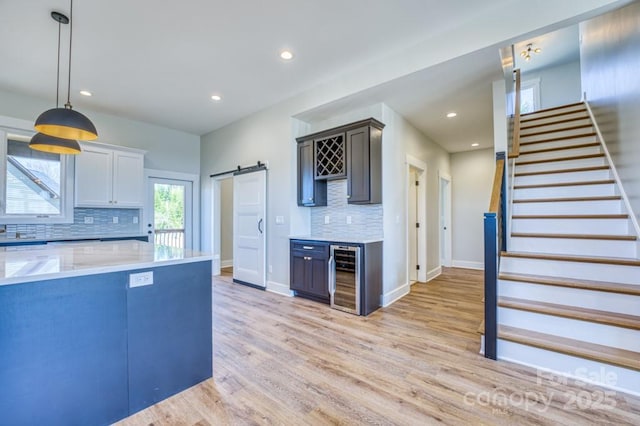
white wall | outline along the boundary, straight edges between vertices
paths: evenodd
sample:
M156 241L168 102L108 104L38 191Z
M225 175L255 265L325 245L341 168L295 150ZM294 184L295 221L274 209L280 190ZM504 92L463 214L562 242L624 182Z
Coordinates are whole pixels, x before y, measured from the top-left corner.
M594 112L595 116L631 204L635 217L640 221L640 80L638 73L640 69L640 3L636 2L632 5L581 24L582 44L581 48L582 62L582 84L588 101Z
M580 76L580 60L529 72L522 74L521 77L523 82L532 79L539 79L540 83L540 109L545 109L567 104L579 102L582 96Z
M493 148L451 154L452 194L452 265L457 267L478 268L484 268L483 214L487 211L490 198L495 167L495 158Z
M89 117L95 125L99 134L99 142L142 149L147 151L145 158L145 168L161 170L166 170L194 174L199 174L200 168L200 136L155 125L97 112L84 108L77 109ZM33 122L44 111L53 107L51 101L27 97L8 92L0 91L0 115L27 120Z
M220 231L221 245L220 259L222 267L231 266L233 258L233 178L222 179L220 183L221 215L221 233Z

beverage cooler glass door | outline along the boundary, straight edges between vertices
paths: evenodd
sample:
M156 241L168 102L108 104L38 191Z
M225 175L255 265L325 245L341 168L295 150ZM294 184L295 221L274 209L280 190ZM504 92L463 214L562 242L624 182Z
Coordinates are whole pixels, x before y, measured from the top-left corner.
M359 315L361 311L360 306L360 247L332 245L330 248L329 271L330 275L330 293L331 307L337 309L350 313Z

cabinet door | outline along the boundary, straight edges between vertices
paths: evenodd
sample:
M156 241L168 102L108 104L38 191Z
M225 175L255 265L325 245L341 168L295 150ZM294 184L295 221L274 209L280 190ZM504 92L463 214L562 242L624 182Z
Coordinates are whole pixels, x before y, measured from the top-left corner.
M315 206L326 206L326 181L315 180L314 159L314 147L312 139L298 143L298 196L298 205L310 207Z
M113 203L114 207L143 207L143 187L144 183L143 170L143 156L137 153L121 152L114 151L113 160Z
M80 207L111 207L112 203L113 161L113 154L111 150L95 147L89 147L83 146L83 152L75 158L75 206Z
M307 256L303 253L292 251L291 256L291 268L290 289L298 291L306 291L306 283L307 279L306 272L306 258Z
M310 270L311 278L308 283L307 292L322 298L329 298L328 283L328 259L325 257L321 257L316 255L307 260L306 268Z
M370 167L369 158L369 127L364 127L352 130L347 132L347 147L350 166L348 169L347 196L349 203L365 203L369 202L370 196L370 178L369 171Z

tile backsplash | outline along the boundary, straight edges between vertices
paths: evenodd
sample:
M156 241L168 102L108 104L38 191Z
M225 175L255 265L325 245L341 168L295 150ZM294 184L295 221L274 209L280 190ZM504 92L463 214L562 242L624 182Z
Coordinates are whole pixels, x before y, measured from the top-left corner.
M383 211L382 204L368 205L347 204L347 183L346 179L327 181L327 207L311 207L311 235L326 237L338 236L342 237L347 236L357 238L381 238L383 234ZM325 223L325 217L329 217L329 224ZM350 219L351 224L347 223Z
M10 239L17 238L18 234L22 238L51 239L85 237L102 237L132 235L141 235L140 219L140 209L114 209L74 208L74 224L12 224L2 225L5 229L5 238ZM92 218L93 223L85 223L85 218ZM116 216L118 223L113 223Z

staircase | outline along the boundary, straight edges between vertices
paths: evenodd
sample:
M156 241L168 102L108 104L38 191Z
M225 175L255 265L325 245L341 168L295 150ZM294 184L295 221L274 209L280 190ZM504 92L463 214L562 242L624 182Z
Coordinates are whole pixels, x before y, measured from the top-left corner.
M515 161L515 171L511 196L511 227L507 252L501 254L498 288L498 354L500 358L595 381L613 388L640 395L640 261L638 257L638 240L585 105L581 103L522 115L520 155Z

